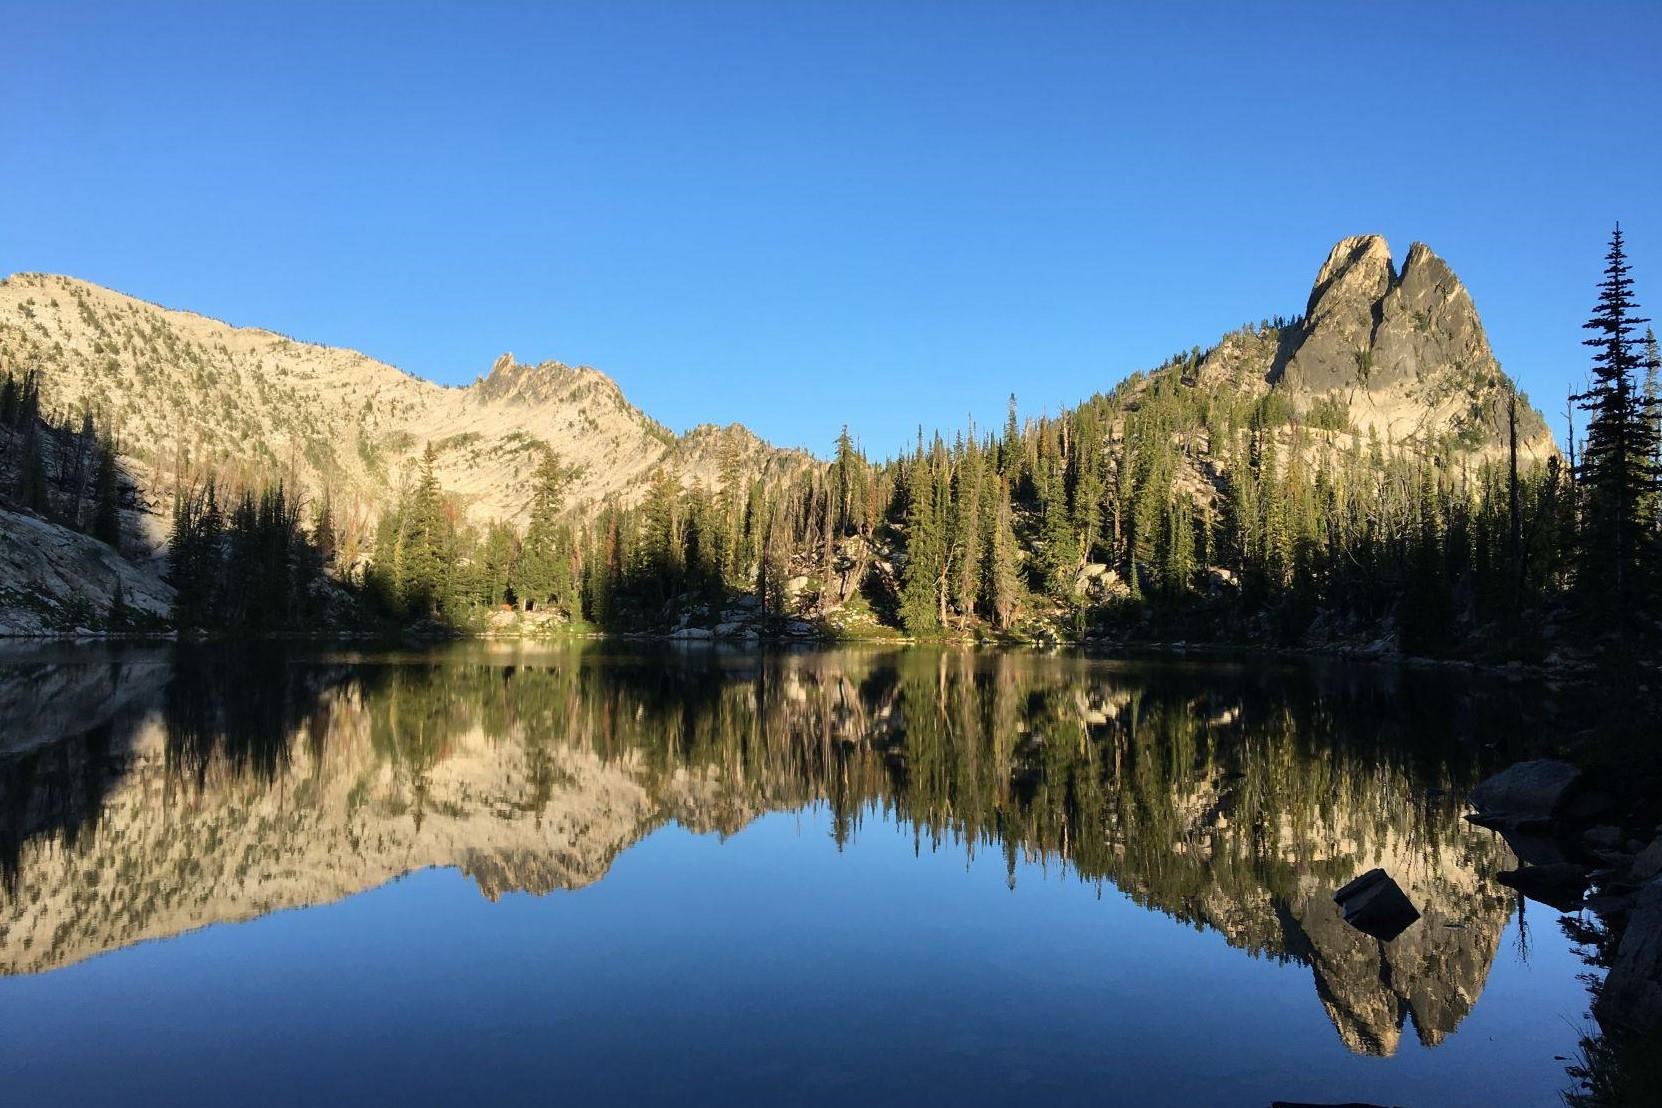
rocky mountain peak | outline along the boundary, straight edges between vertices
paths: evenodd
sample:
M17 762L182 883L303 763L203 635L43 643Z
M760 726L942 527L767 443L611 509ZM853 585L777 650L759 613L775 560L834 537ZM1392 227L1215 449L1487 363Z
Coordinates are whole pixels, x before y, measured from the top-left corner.
M1344 238L1333 247L1318 273L1307 306L1306 317L1313 320L1319 315L1345 315L1346 309L1376 301L1388 292L1396 278L1388 243L1381 235L1369 234Z
M482 403L508 402L534 405L564 401L576 392L586 395L603 395L616 406L634 411L623 398L621 391L612 379L592 367L572 366L551 360L532 365L517 362L511 353L504 353L494 361L488 374L476 381L473 390L476 399Z
M1431 442L1451 434L1474 450L1502 442L1512 387L1492 353L1470 294L1447 263L1423 243L1414 242L1398 273L1385 238L1375 234L1341 239L1318 271L1302 327L1291 337L1270 377L1302 409L1317 401L1344 404L1356 429L1401 441L1415 439ZM1544 457L1555 449L1542 418L1525 404L1519 444L1525 456Z

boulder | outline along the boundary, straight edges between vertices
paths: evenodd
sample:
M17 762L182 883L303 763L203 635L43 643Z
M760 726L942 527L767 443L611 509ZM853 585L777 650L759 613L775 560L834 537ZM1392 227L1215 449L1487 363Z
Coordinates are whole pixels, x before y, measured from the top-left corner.
M1623 842L1623 835L1620 828L1606 825L1591 828L1583 832L1582 840L1585 846L1594 851L1612 851L1619 850Z
M1516 764L1480 783L1471 793L1471 802L1478 812L1474 820L1488 826L1520 826L1528 823L1553 821L1562 813L1581 780L1581 771L1569 763L1551 759L1538 759Z
M686 627L675 631L668 637L673 640L684 641L704 641L712 638L712 632L707 628Z
M1594 1008L1601 1024L1607 1028L1618 1026L1643 1034L1662 1028L1662 878L1655 878L1641 891L1617 950L1615 960Z
M1632 874L1637 880L1648 881L1662 874L1662 836L1659 836L1636 855L1631 867Z
M1376 868L1361 875L1335 892L1334 899L1340 906L1345 921L1358 930L1384 941L1391 941L1420 918L1420 914L1394 880L1382 869Z
M1527 897L1563 911L1570 911L1581 907L1589 881L1589 871L1586 866L1566 862L1543 865L1526 866L1516 870L1497 873L1495 880L1517 890Z

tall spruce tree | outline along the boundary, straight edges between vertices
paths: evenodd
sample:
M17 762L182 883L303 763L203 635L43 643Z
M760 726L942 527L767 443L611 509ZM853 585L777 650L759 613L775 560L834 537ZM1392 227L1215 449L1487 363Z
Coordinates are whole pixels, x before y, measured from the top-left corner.
M564 496L572 475L551 451L545 451L535 478L530 519L511 577L511 586L519 604L529 610L550 605L570 611L575 607L571 566L570 533L559 523Z
M997 630L1008 630L1013 626L1017 613L1018 593L1016 540L1013 530L1009 482L1003 477L987 481L985 532L987 537L984 547L981 593L987 616Z
M1614 616L1616 626L1626 631L1647 606L1651 584L1646 578L1650 552L1655 540L1642 517L1658 480L1657 429L1637 383L1642 363L1637 327L1647 321L1638 316L1630 267L1626 257L1620 225L1612 233L1594 313L1584 327L1594 333L1584 344L1594 349L1591 385L1575 399L1588 416L1578 469L1583 508L1581 581L1584 595L1600 615Z
M453 526L445 510L443 492L435 473L436 451L431 442L424 453L416 485L402 514L402 578L404 607L415 618L431 618L439 615L451 597L450 582L454 556Z
M906 560L902 577L901 620L906 630L914 634L934 632L940 628L937 590L943 574L945 551L936 501L936 481L930 461L924 450L920 431L917 449L908 469L906 504Z
M114 445L107 441L100 441L97 446L97 461L93 491L94 505L91 534L119 552L121 548L120 492L119 488Z

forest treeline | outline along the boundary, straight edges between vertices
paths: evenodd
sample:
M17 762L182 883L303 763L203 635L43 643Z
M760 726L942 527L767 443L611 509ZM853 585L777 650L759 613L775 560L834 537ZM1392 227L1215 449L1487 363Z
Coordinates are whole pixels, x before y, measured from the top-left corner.
M720 624L740 604L753 631L856 611L874 633L945 636L1392 643L1409 653L1536 657L1597 637L1627 646L1656 641L1662 513L1658 347L1634 301L1631 272L1619 229L1612 238L1589 329L1591 379L1570 401L1585 418L1559 454L1525 466L1517 456L1518 417L1528 402L1513 394L1510 441L1395 442L1354 432L1342 405L1318 401L1301 409L1277 387L1260 394L1202 381L1198 349L1055 416L1021 419L1013 396L1003 428L924 437L899 458L871 459L844 429L829 462L753 480L734 452L713 488L658 472L636 503L611 502L580 518L565 500L576 474L545 452L523 531L503 521L476 527L436 479L431 449L394 508L381 516L370 553L340 565L329 497L306 507L280 486L231 494L209 483L177 494L171 560L181 625L266 631L317 625L345 584L377 619L476 628L505 606L541 613L570 628L645 631ZM1268 345L1303 321L1274 319L1253 328Z
M660 472L638 505L610 504L585 523L560 511L571 476L550 457L540 472L528 529L467 527L433 477L430 457L397 510L382 519L366 584L386 612L465 623L503 604L554 612L595 628L663 630L683 620L715 624L736 595L751 595L763 618L821 614L850 604L869 609L876 621L918 636L1056 634L1208 639L1396 636L1403 651L1433 653L1472 648L1513 655L1551 650L1553 638L1599 628L1626 639L1654 637L1662 498L1658 486L1658 355L1654 333L1641 331L1620 231L1615 234L1591 322L1592 380L1574 399L1586 428L1561 457L1522 467L1517 459L1517 396L1508 444L1482 453L1461 442L1395 443L1351 433L1342 407L1315 405L1301 415L1279 390L1256 396L1196 383L1197 350L1054 417L1020 420L1014 398L1002 430L923 438L905 456L873 461L843 431L830 462L787 480L746 482L735 464L717 488L685 487ZM1257 328L1269 340L1300 321L1272 320Z

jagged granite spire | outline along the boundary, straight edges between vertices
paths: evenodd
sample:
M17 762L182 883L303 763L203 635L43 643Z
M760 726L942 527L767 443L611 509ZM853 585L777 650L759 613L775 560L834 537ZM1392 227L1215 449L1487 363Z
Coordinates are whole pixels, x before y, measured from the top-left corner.
M1491 350L1471 296L1448 264L1423 243L1413 243L1399 273L1385 238L1375 234L1341 239L1318 271L1301 328L1286 341L1269 379L1303 409L1318 400L1338 401L1348 408L1355 429L1399 441L1416 440L1433 445L1449 437L1474 450L1504 442L1509 398L1513 387ZM1520 449L1528 457L1543 457L1555 449L1543 419L1528 404L1520 406Z

